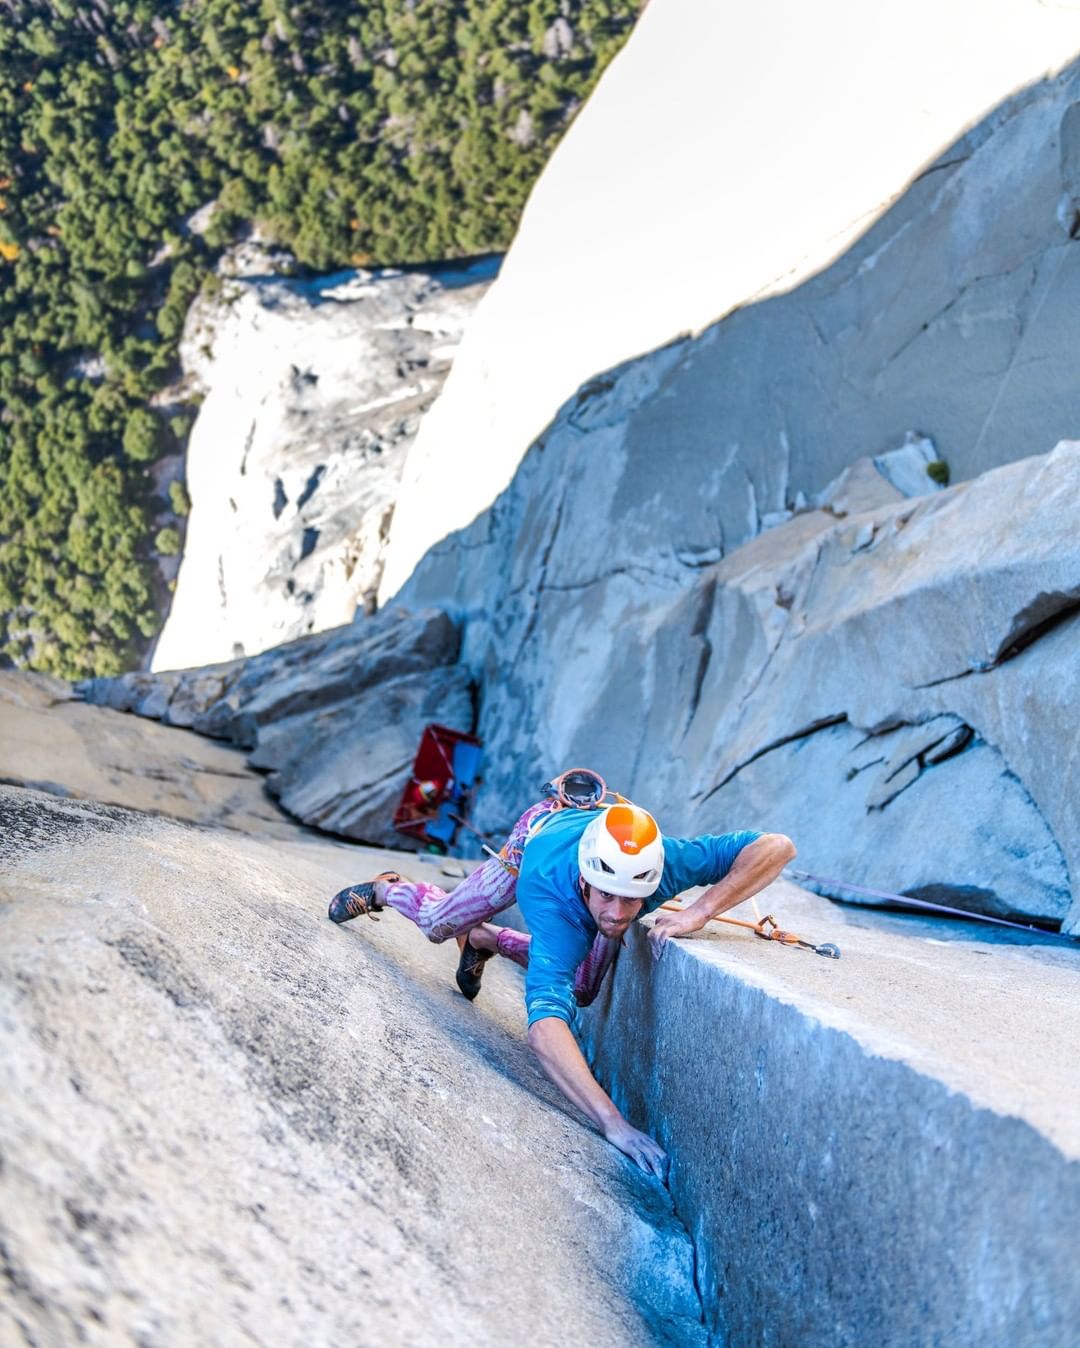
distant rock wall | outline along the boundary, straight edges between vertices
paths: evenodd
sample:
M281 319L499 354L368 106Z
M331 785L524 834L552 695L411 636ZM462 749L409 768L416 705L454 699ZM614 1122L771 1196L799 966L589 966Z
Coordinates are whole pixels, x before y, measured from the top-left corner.
M763 458L775 464L768 511L784 505L784 489L814 491L857 455L889 447L909 429L927 430L964 477L1072 433L1078 396L1068 348L1078 254L1066 249L1080 197L1075 125L1066 120L1077 86L1054 80L1002 101L1080 53L1079 0L921 0L869 10L861 0L768 0L747 8L705 0L653 0L554 155L534 190L499 279L477 312L444 393L408 454L380 595L397 593L429 546L482 513L509 484L527 449L576 388L614 365L730 315L700 346L654 419L656 449L685 440L718 461L737 456L760 488ZM802 284L843 253L841 261L808 287ZM879 219L910 182L912 188L886 220Z
M189 381L206 393L189 442L186 470L192 505L173 604L152 658L154 669L176 669L252 654L298 636L351 621L357 609L373 603L405 453L442 386L464 327L498 267L495 259L426 271L347 272L304 281L266 274L266 258L256 249L248 256L232 257L218 295L195 303L188 320L181 352Z
M1080 503L1080 387L1072 372L1080 337L1080 232L1074 212L1080 72L1076 66L1006 102L969 133L832 267L791 291L742 308L698 337L684 338L586 381L534 443L506 491L468 527L432 546L398 596L403 603L443 606L464 622L464 658L480 687L480 732L490 748L479 822L494 831L556 767L588 761L681 831L760 823L792 833L806 868L828 879L1080 927L1080 820L1062 783L1072 774L1075 669L1080 659L1080 566L1073 533Z

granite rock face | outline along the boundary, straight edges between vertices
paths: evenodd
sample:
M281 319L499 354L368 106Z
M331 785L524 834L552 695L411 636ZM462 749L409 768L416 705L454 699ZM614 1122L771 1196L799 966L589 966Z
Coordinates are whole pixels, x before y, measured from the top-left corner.
M1080 1311L1080 1289L1071 1273L1080 1207L1080 1083L1071 1068L1080 1027L1080 948L1062 940L1005 936L990 928L841 909L781 881L760 896L761 908L801 935L840 944L839 962L767 943L727 926L711 924L691 940L670 942L657 965L640 930L630 933L616 976L582 1017L584 1036L599 1077L638 1126L647 1127L674 1156L671 1191L695 1242L697 1275L711 1343L789 1348L907 1348L936 1344L957 1348L1071 1348ZM634 1040L612 1030L634 1025Z
M412 601L456 605L466 625L464 656L481 684L480 732L489 753L477 819L486 830L505 825L530 784L573 762L586 762L658 815L673 834L758 826L788 832L800 848L800 865L823 876L1004 915L1021 914L1080 927L1080 908L1070 904L1070 879L1080 873L1080 817L1069 782L1076 751L1080 654L1080 442L1063 442L1051 454L1014 463L956 487L846 515L840 508L855 479L877 492L865 467L836 485L833 505L804 511L760 534L752 487L745 481L741 501L708 481L691 454L651 459L623 448L609 426L623 380L575 405L529 457L512 489L473 529L433 551L406 591Z
M130 711L227 740L250 751L249 763L267 773L266 786L290 814L306 823L364 842L403 845L390 823L424 728L430 721L469 731L474 719L471 677L458 662L459 632L444 612L394 609L340 628L303 638L249 658L193 670L156 674L135 672L112 679L91 679L79 687L84 699L121 711Z
M338 929L325 917L328 894L401 858L301 834L271 842L0 786L0 1241L0 1342L115 1345L272 1343L287 1348L318 1344L503 1345L508 1337L528 1348L560 1344L701 1344L691 1245L664 1188L650 1182L563 1105L527 1054L519 973L505 962L486 973L483 1003L468 1005L453 986L456 947L432 947L403 918Z
M1080 406L1072 356L1078 342L1076 192L1080 71L1075 64L1003 101L950 145L830 267L769 288L709 328L586 380L537 439L500 497L465 528L433 543L399 593L403 603L444 605L464 622L463 658L477 679L488 762L478 820L493 832L556 767L589 761L679 832L759 823L794 835L806 870L835 881L1080 927L1080 821L1070 800L1077 651L1076 464ZM413 458L428 501L444 500L419 440ZM441 429L472 365L468 350L440 407ZM512 251L492 300L504 305L519 262ZM416 528L393 576L404 581L424 530ZM1021 457L1063 442L1045 461ZM472 332L484 334L487 304Z
M653 0L540 176L498 280L476 312L444 392L408 454L380 594L384 601L399 590L428 548L474 519L509 485L528 449L575 390L614 366L695 332L647 427L658 455L676 443L720 468L730 455L753 481L762 515L787 507L800 489L811 496L857 457L893 449L909 430L929 435L961 479L1077 433L1080 393L1074 373L1079 252L1074 243L1080 176L1075 110L1080 94L1075 68L1058 73L1080 53L1080 9L1074 0L913 0L901 7L879 6L872 26L860 0L823 0L812 6L766 0L737 14L715 0ZM745 480L733 476L733 492L745 499Z
M1060 147L1080 97L1080 71L1074 66L1005 103L951 148L836 263L787 292L745 305L695 338L685 338L584 381L534 442L533 456L569 439L583 442L579 459L602 454L611 466L585 469L596 503L587 520L605 536L596 553L623 552L612 531L634 533L634 558L653 571L729 550L815 496L861 458L870 458L884 476L904 470L902 492L909 495L920 449L946 464L954 483L1079 433L1080 392L1071 357L1080 333L1074 297L1080 285L1080 247L1062 223L1061 206L1072 180ZM434 511L426 533L417 525L395 566L395 586L403 586L422 553L415 540L428 537L436 554L445 546L447 461L417 457L417 512ZM396 521L405 530L410 516L407 479ZM449 414L449 388L429 429L433 435ZM472 460L462 480L487 482ZM526 457L513 483L536 476ZM445 425L438 444L455 443ZM475 440L459 437L473 456Z
M188 446L186 473L192 506L172 608L152 658L157 670L183 668L255 653L298 636L351 621L356 611L372 605L405 452L442 386L471 313L498 268L495 259L422 271L351 271L305 281L258 273L259 252L238 275L225 275L213 300L199 299L189 315L181 351L188 383L205 394Z

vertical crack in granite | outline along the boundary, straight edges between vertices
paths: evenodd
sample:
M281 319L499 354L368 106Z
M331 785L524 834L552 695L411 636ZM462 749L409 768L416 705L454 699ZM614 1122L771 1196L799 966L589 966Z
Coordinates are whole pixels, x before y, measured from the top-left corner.
M516 667L525 651L539 619L540 597L545 587L547 570L561 524L568 487L560 496L555 510L553 524L539 562L537 581L533 597L532 607L515 657L509 668Z
M926 961L920 920L852 924L836 916L861 965L828 963L736 935L710 949L674 941L657 964L642 933L634 933L607 998L585 1013L582 1037L598 1077L633 1124L655 1135L671 1156L675 1212L691 1233L695 1282L709 1348L750 1343L835 1348L934 1341L969 1348L988 1342L1022 1345L1068 1344L1076 1313L1070 1235L1080 1208L1080 1173L1067 1140L1076 1134L1042 1087L1071 1031L1048 1038L1037 1014L1047 995L1040 979L1077 976L1032 944L1024 954L1042 965L1040 978L1016 981L1016 948L996 953L982 945L989 984L967 983L970 946L945 944ZM1004 986L1016 987L1027 1052L1022 1083L1000 1067L1000 1029L991 1013ZM775 901L797 927L827 922L826 908L786 884ZM880 989L866 985L866 961L876 958L896 977ZM888 1250L888 1259L866 1261L866 1250ZM629 1022L636 1035L616 1032Z
M1007 367L997 382L995 393L974 443L972 454L977 460L983 441L993 423L1002 400L1011 383L1012 376L1031 333L1035 329L1044 306L1051 293L1055 291L1058 274L1067 253L1067 244L1059 247L1057 260L1033 311L1025 322L1024 309L1038 285L1038 263L1032 267L1032 276L1027 293L1016 307L1020 317L1021 330Z
M704 689L706 679L713 655L713 646L708 634L709 621L712 613L717 587L716 580L713 576L704 585L689 637L700 642L698 659L682 728L682 739L686 737L695 717Z
M667 1187L672 1199L672 1212L686 1233L691 1255L691 1273L693 1290L696 1298L699 1312L699 1321L707 1336L707 1343L711 1342L706 1324L704 1295L700 1279L700 1259L698 1241L679 1210L677 1200L668 1183Z
M697 1322L701 1329L705 1348L720 1348L722 1340L710 1330L706 1316L705 1294L701 1281L702 1256L698 1240L693 1229L681 1211L670 1176L661 1184L669 1200L672 1215L683 1232L690 1256L690 1282L697 1308L698 1317ZM621 1111L629 1118L634 1113L624 1093L597 1061L594 1047L588 1054L590 1065L598 1081L609 1094ZM661 1325L666 1341L679 1345L686 1341L681 1338L668 1337L668 1325ZM669 1153L671 1165L676 1165L677 1157Z

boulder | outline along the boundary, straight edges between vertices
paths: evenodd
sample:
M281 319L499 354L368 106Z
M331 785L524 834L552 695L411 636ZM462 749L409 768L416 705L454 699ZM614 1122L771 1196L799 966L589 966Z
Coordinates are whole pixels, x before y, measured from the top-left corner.
M187 387L204 395L188 446L185 475L192 504L175 594L153 657L154 670L176 669L250 655L295 637L350 621L357 610L372 607L404 455L442 386L468 318L498 268L496 259L414 271L351 271L307 280L274 275L259 250L249 257L227 254L218 292L198 300L189 315L181 348Z
M403 843L390 823L425 726L432 721L468 732L474 721L472 680L466 669L457 663L460 633L446 612L430 609L415 613L396 608L346 626L300 639L249 658L200 669L152 674L141 672L87 681L79 687L85 700L191 728L253 751L248 762L268 775L267 786L294 818L343 836L375 843Z

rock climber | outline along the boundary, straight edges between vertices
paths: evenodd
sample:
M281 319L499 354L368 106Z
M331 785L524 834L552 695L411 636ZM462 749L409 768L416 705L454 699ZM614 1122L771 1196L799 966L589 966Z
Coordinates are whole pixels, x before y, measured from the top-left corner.
M631 924L689 888L708 886L686 909L661 911L648 935L654 956L659 959L668 939L687 936L771 883L796 853L785 835L744 831L685 839L663 838L651 813L617 796L614 804L601 803L606 790L600 776L579 768L548 784L552 794L523 812L499 854L486 861L451 892L389 872L341 891L330 903L329 917L339 923L389 907L405 915L436 944L455 936L462 945L456 981L466 999L476 998L485 962L497 953L524 967L529 1043L547 1075L596 1125L604 1137L646 1172L665 1179L669 1160L661 1146L626 1120L593 1076L571 1030L575 1009L594 1000ZM529 929L529 935L491 924L491 919L517 901Z

